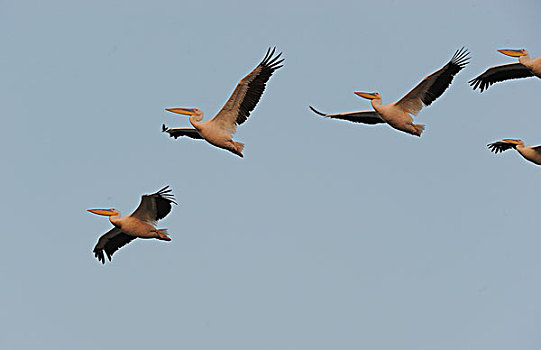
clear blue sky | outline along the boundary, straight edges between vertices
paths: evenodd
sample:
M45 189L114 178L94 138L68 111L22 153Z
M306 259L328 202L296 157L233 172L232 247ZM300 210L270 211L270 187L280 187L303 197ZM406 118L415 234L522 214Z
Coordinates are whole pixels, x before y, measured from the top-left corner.
M5 1L0 1L0 111L2 125L0 129L3 237L0 258L0 349L262 349L538 350L541 346L541 232L538 224L541 170L512 151L496 156L488 151L485 144L503 138L521 138L530 144L541 144L540 80L526 79L495 85L481 95L466 83L490 66L514 61L496 51L500 48L527 48L533 56L541 55L540 30L541 4L537 1L276 1L261 3L250 1ZM227 99L238 81L259 63L270 45L284 52L285 66L274 74L257 108L234 137L246 144L244 160L198 140L174 140L161 133L161 123L171 126L189 126L187 118L165 112L166 107L199 107L211 118ZM380 91L385 103L399 99L425 76L442 67L462 45L471 50L471 63L458 75L449 90L415 119L427 127L421 139L381 126L365 126L321 118L308 110L308 104L329 113L370 108L369 102L354 95L353 90ZM86 208L115 207L128 214L138 205L141 194L154 192L169 183L180 205L158 226L170 229L172 242L136 240L116 253L112 263L102 266L90 253L98 237L111 228L107 219L87 213Z

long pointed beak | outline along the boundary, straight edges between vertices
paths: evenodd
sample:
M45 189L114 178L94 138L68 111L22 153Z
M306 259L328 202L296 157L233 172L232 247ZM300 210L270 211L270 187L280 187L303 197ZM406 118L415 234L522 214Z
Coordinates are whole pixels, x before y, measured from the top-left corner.
M377 97L374 93L360 92L353 92L357 95L364 98L372 100L373 99L377 98Z
M520 140L512 139L502 139L503 142L505 142L513 144L518 145L520 144Z
M107 216L111 216L115 213L112 210L108 209L89 209L86 211L99 215Z
M194 115L196 114L194 110L195 109L187 108L166 108L165 110L170 112L179 114L188 115Z
M521 49L500 49L496 51L508 56L515 57L525 56L527 54Z

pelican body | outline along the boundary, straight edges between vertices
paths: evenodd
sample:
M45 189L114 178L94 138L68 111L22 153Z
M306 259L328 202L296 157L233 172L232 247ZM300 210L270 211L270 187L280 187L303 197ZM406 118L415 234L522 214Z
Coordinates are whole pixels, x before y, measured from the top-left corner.
M108 209L112 215L104 214L109 216L109 219L112 224L123 232L133 237L149 239L154 238L161 240L169 241L172 240L168 237L166 229L157 229L149 223L133 216L129 215L125 216L121 216L120 212L115 209ZM96 214L101 214L96 210L91 210L88 210Z
M371 104L373 108L384 122L396 129L416 136L420 136L424 130L425 126L421 124L413 124L414 119L410 116L411 111L402 108L396 103L382 104L382 96L377 92L372 93L360 92L355 92L356 95L371 100Z
M99 215L108 216L110 221L115 227L101 236L98 241L93 251L97 259L104 264L105 262L104 251L110 262L114 252L136 238L153 239L168 241L172 239L168 236L167 229L157 229L155 226L157 221L165 217L171 210L171 203L176 204L168 186L153 194L147 195L143 195L139 206L132 214L122 217L119 210L113 208L109 209L88 209L89 212Z
M236 131L237 126L245 122L254 108L255 108L263 93L267 82L275 71L282 67L283 59L279 59L282 53L274 56L275 48L271 49L269 48L261 63L251 72L240 81L229 99L215 117L209 120L203 121L204 116L202 111L196 108L167 108L166 110L170 112L189 116L189 120L194 128L168 128L162 124L162 131L168 133L172 137L177 138L181 136L185 136L197 139L204 139L211 144L215 146L229 151L243 158L242 152L244 147L243 143L233 141L232 136Z
M456 51L451 60L443 67L437 71L426 77L400 100L396 102L383 105L381 95L377 92L355 92L356 95L370 100L374 111L366 110L333 114L325 114L316 110L310 106L311 110L320 115L336 119L341 119L359 123L372 124L386 123L398 130L417 136L421 136L425 126L420 124L414 124L413 119L411 115L417 115L423 106L428 106L445 92L452 82L455 75L467 65L469 58L469 52L463 48Z
M214 118L209 120L203 121L203 112L196 108L172 108L165 110L175 113L190 115L189 121L194 127L200 139L204 139L211 144L217 147L225 149L243 158L242 152L244 147L243 143L232 141L232 135L235 131L222 123L216 123ZM165 128L162 124L162 131L169 133L171 137L177 138L179 136L179 130ZM182 135L186 137L190 135Z
M541 78L541 57L531 58L528 52L524 49L501 49L497 51L510 57L518 57L519 62L516 63L493 66L477 77L469 81L469 84L475 89L479 88L481 92L489 88L492 84L506 80L523 78L536 76L536 77Z
M503 140L486 145L490 150L496 154L507 150L513 148L517 150L522 156L522 157L531 162L538 165L541 165L541 145L537 146L526 146L522 140L518 139L503 139Z

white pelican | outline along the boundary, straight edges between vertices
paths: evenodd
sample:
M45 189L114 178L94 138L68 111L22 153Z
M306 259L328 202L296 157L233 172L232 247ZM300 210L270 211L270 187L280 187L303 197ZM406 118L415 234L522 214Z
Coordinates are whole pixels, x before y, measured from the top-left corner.
M518 139L503 139L503 140L486 145L490 150L496 154L507 150L513 148L517 150L523 157L531 162L541 166L541 145L537 146L526 146L522 140Z
M358 96L369 99L374 109L373 111L367 110L358 111L334 114L326 114L319 112L310 106L315 113L328 117L336 119L341 119L359 123L370 124L386 123L394 128L416 136L420 136L426 126L418 124L413 124L413 119L411 114L416 115L422 109L423 105L428 106L435 100L443 94L445 90L449 87L455 75L467 65L468 61L468 51L463 48L456 51L451 60L442 68L428 76L401 99L396 102L383 105L381 95L377 92L370 93L364 92L354 92Z
M529 53L524 49L501 49L497 52L513 57L519 57L519 62L516 63L493 66L477 77L469 81L469 84L475 89L479 88L481 92L489 88L492 84L506 80L530 77L536 76L541 79L541 57L530 58Z
M274 71L282 67L283 59L279 60L281 53L273 57L275 50L269 48L261 63L252 71L238 83L233 93L223 107L214 118L202 122L203 116L203 112L196 108L168 108L167 111L190 116L189 119L194 128L175 128L171 129L162 124L162 131L169 133L171 137L187 136L196 139L204 139L212 145L228 150L237 155L243 157L242 151L244 147L243 143L233 141L232 136L236 131L236 127L246 121L250 114L257 104L264 91L267 82L270 78Z
M167 241L171 240L167 233L167 229L156 229L155 226L157 221L168 215L171 210L171 203L177 204L174 200L168 185L154 194L141 196L141 201L138 207L132 214L122 217L117 209L92 209L86 210L92 213L100 215L109 216L109 220L115 227L100 237L93 251L98 260L105 264L104 251L110 262L112 256L118 249L127 244L136 238L143 238L147 239L152 238Z

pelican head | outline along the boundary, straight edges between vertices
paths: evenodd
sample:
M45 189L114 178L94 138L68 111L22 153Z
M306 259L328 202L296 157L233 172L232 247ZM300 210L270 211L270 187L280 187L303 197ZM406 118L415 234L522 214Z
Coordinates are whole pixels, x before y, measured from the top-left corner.
M202 111L196 108L166 108L165 110L170 112L185 115L192 116L201 115L203 114Z
M497 51L505 55L513 57L517 57L529 55L525 49L499 49Z
M367 93L369 92L353 92L357 95L364 98L372 100L380 100L382 99L381 95L377 92Z
M87 211L98 215L107 216L115 216L120 215L120 212L117 210L113 208L109 208L111 209L88 209Z
M524 146L524 142L520 139L504 139L501 141L516 145L519 145Z

